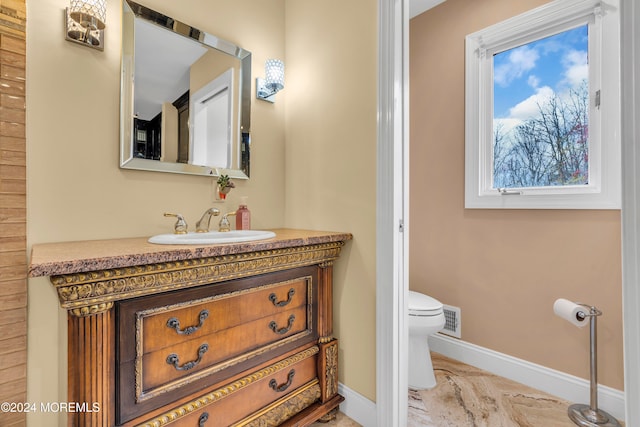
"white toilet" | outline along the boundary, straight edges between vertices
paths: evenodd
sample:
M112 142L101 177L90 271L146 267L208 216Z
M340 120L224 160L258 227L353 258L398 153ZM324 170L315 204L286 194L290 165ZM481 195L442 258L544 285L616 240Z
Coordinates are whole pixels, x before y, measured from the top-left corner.
M416 389L426 389L433 388L436 384L430 353L428 342L428 336L442 330L445 324L445 318L443 310L443 304L437 300L431 297L421 293L409 290L408 307L409 341L409 387Z

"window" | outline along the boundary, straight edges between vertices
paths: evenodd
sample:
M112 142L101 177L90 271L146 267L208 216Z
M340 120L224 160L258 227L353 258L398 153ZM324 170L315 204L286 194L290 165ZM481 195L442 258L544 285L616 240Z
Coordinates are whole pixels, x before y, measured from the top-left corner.
M470 35L466 39L466 147L465 208L616 209L620 208L620 125L618 0L558 0Z

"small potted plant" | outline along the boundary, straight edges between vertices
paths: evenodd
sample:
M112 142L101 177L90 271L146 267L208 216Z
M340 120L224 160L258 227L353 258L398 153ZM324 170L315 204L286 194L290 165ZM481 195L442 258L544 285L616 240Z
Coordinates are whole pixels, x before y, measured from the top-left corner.
M226 199L226 195L230 192L232 188L235 188L235 184L233 183L228 175L223 174L218 177L217 181L219 196L221 200Z

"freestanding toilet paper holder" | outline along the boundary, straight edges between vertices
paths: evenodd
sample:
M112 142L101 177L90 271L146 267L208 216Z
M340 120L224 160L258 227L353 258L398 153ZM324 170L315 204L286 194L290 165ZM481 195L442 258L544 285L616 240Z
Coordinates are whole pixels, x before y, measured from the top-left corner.
M590 405L582 404L574 404L569 407L568 412L569 417L577 426L592 427L621 427L620 423L612 416L603 410L598 409L597 370L597 317L604 314L595 307L585 304L575 303L588 309L588 313L580 311L575 315L579 320L583 320L589 317L590 321Z

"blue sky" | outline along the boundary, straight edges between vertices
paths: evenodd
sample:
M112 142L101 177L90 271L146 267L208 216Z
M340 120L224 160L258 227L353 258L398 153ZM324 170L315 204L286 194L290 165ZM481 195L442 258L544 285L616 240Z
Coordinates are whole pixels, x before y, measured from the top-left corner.
M537 113L537 105L555 93L561 96L564 92L580 83L583 79L588 78L587 54L588 44L587 24L574 29L511 49L494 55L494 125L501 123L509 129Z

